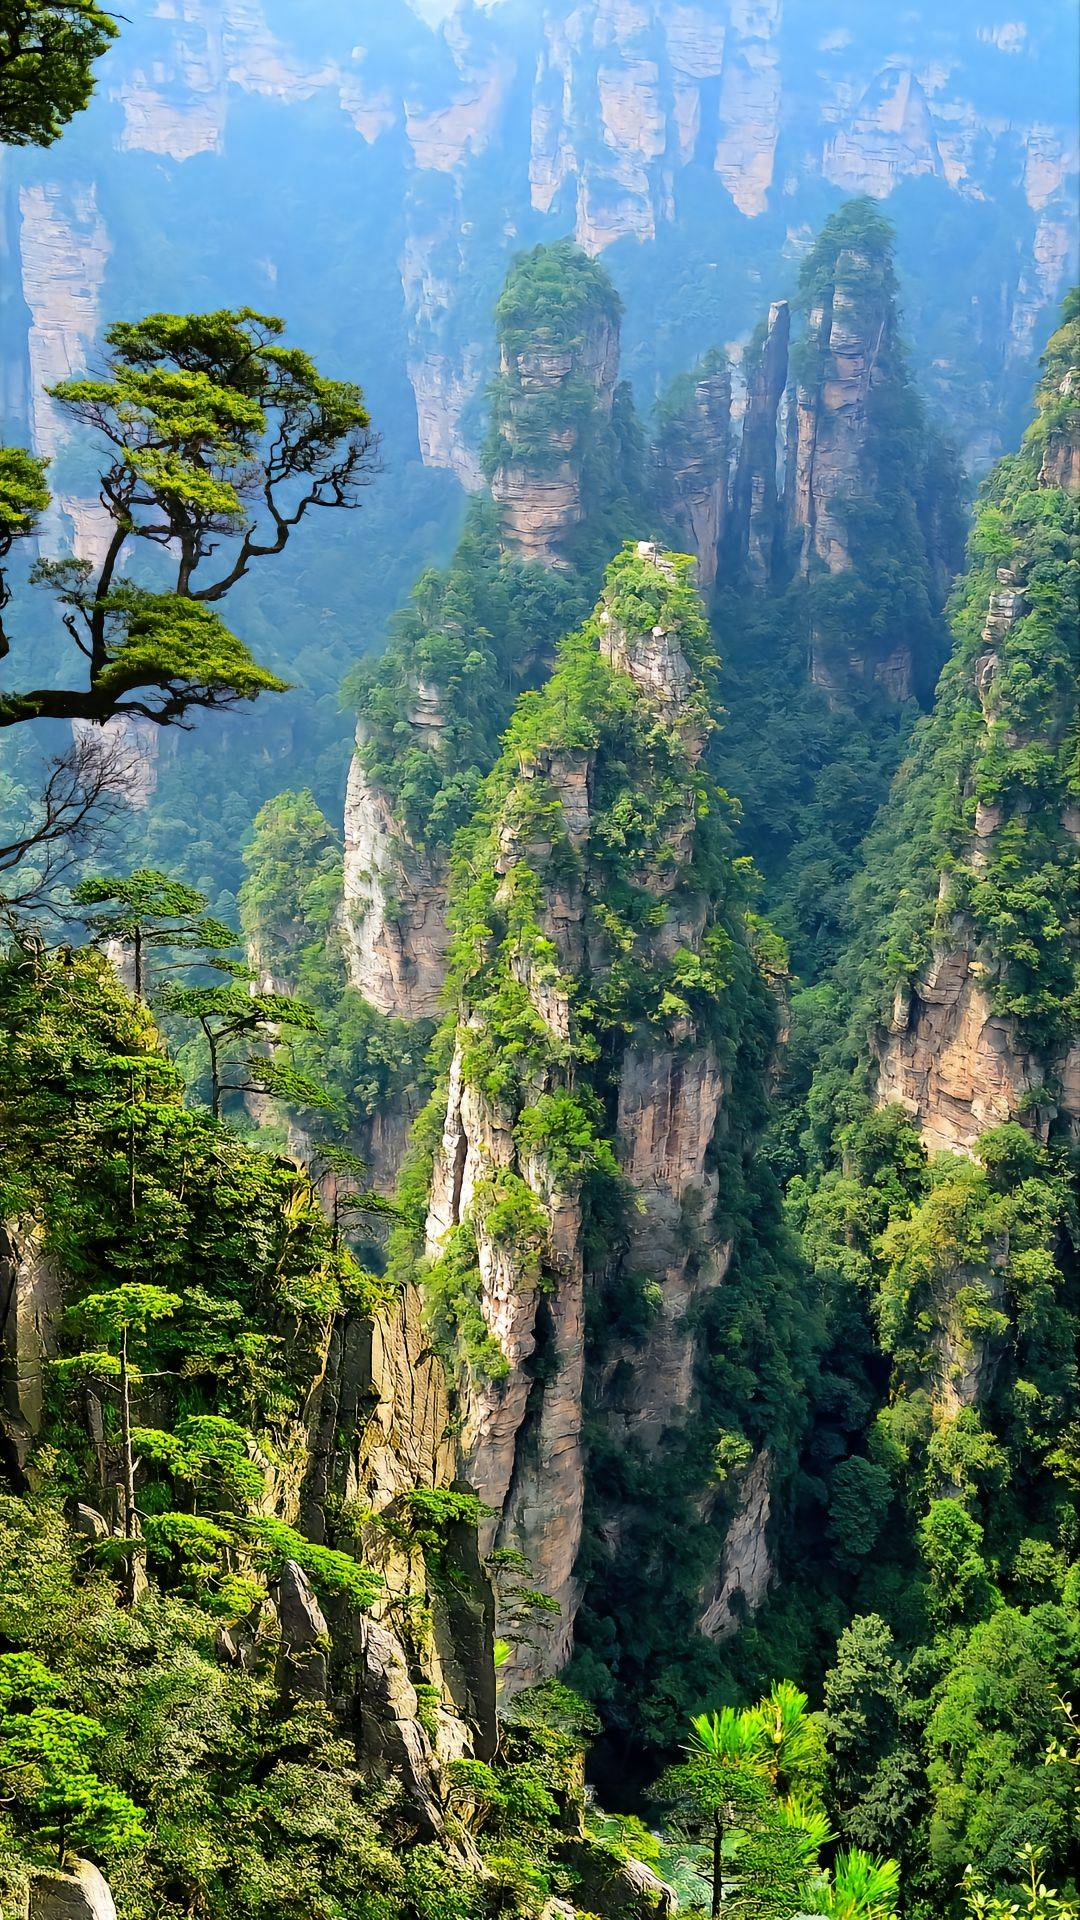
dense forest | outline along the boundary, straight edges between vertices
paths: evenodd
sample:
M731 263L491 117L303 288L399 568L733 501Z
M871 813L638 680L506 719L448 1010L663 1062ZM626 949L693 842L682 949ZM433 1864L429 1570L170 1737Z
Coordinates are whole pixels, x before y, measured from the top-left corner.
M90 358L48 387L62 449L0 441L0 1920L1075 1920L1080 1910L1080 1293L1076 691L1080 621L1080 293L1068 295L1042 351L1021 440L971 485L905 328L903 263L882 196L834 197L737 351L718 338L644 405L622 359L645 325L640 280L617 283L598 248L549 237L512 254L494 310L471 493L452 540L407 529L413 589L317 716L291 683L282 634L339 590L358 606L372 550L352 534L385 484L359 329L353 364L310 353L288 319L249 305L112 317ZM15 0L0 9L0 137L11 154L75 139L102 59L130 24L89 0ZM89 543L64 528L73 475L97 500ZM251 716L289 703L254 759L243 760Z

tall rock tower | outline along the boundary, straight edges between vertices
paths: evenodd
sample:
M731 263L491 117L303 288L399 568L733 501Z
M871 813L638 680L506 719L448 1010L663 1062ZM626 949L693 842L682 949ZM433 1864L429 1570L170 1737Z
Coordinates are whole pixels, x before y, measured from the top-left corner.
M583 1578L578 1560L589 1475L584 1426L590 1406L616 1452L657 1460L694 1441L701 1309L728 1274L732 1240L717 1224L716 1138L737 1139L742 1119L731 1086L755 1066L772 1017L770 993L752 955L723 808L700 763L710 715L704 677L711 670L708 632L685 559L640 542L613 561L595 614L563 644L549 685L519 708L461 847L460 885L450 913L458 936L448 989L456 1018L452 1060L435 1102L427 1224L416 1246L430 1318L453 1371L465 1473L491 1511L483 1548L514 1557L548 1604L524 1632L507 1625L509 1683L517 1688L558 1669L569 1651ZM698 1611L709 1632L725 1632L727 1512L721 1510ZM756 1525L768 1515L769 1460L756 1460ZM590 1489L618 1533L617 1500L599 1484ZM761 1579L748 1604L763 1597L767 1560L763 1536L757 1542ZM715 1497L702 1481L702 1509Z
M496 310L500 370L490 390L491 424L483 462L500 512L505 551L558 568L572 564L574 534L611 485L614 454L613 405L619 358L619 299L606 272L569 241L536 248L513 263Z
M498 740L520 688L539 680L550 665L556 638L580 617L595 586L586 588L577 561L591 544L611 553L611 502L625 485L617 450L619 300L607 272L569 242L534 249L513 263L495 313L501 366L490 390L491 424L485 456L492 492L474 501L458 551L447 570L424 573L383 654L368 671L360 690L356 750L350 771L345 810L344 900L341 925L350 983L378 1013L408 1019L433 1018L439 1009L448 942L445 908L448 848L498 750Z
M717 573L720 547L726 527L730 436L731 386L729 369L723 355L714 348L690 372L675 381L658 408L658 427L653 452L657 501L661 513L686 550L696 557L698 582L704 590L713 587Z

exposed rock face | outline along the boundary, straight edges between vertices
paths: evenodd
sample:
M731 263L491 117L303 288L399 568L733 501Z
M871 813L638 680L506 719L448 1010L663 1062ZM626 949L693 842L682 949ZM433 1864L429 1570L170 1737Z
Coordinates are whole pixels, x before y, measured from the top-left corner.
M502 1378L463 1372L459 1390L463 1460L468 1480L494 1515L482 1531L482 1549L509 1548L525 1556L532 1584L558 1605L558 1616L544 1616L513 1651L508 1679L519 1688L559 1668L568 1656L579 1589L574 1575L583 1515L584 1266L579 1201L554 1189L542 1162L518 1153L511 1128L477 1091L466 1084L460 1045L451 1069L442 1144L434 1166L427 1231L428 1255L437 1258L452 1230L470 1220L474 1229L484 1320L507 1365ZM547 1219L546 1245L539 1261L494 1240L476 1203L477 1188L501 1168L523 1179ZM543 1017L558 1022L567 1015L559 997L543 995ZM542 1354L544 1365L539 1376L534 1365Z
M288 1699L324 1699L327 1691L330 1630L308 1577L296 1561L285 1561L276 1585L275 1597L281 1628L282 1651L280 1684Z
M102 71L101 100L122 116L116 162L102 155L102 171L152 159L172 176L217 165L262 103L280 110L312 102L345 131L361 168L378 148L372 204L403 208L400 265L405 341L395 340L394 377L406 360L423 457L475 488L480 478L469 413L490 369L471 318L476 285L497 283L497 255L546 217L594 254L623 240L648 245L680 221L707 238L716 203L697 213L703 179L748 221L790 205L792 235L817 217L823 184L884 198L914 178L936 186L976 220L1004 176L1018 183L1030 219L1017 230L1018 258L981 265L972 293L968 352L949 356L940 377L958 399L975 363L1005 368L1028 359L1045 312L1075 269L1076 128L1054 114L1045 80L1061 62L1064 29L1053 22L973 22L970 4L946 18L921 4L882 24L866 9L817 39L801 15L773 0L559 0L529 9L430 7L394 48L357 39L343 14L301 23L254 0L165 0L112 50ZM974 458L985 461L997 451L997 392L987 387L987 406L964 405ZM39 162L46 192L59 191L48 155ZM491 219L491 180L499 174L498 217ZM115 136L102 119L100 146ZM105 207L111 181L96 182ZM95 191L88 175L76 192Z
M731 386L728 365L718 356L709 356L672 396L654 448L659 506L686 550L696 555L698 581L705 590L714 584L726 518L730 429Z
M447 1084L444 1125L432 1175L426 1238L429 1259L447 1258L464 1234L474 1248L479 1311L500 1366L458 1358L456 1389L465 1471L481 1498L494 1509L482 1545L523 1554L532 1583L559 1606L516 1643L504 1673L514 1689L558 1668L570 1649L579 1592L576 1570L585 1494L584 1401L588 1390L607 1425L647 1451L658 1447L693 1411L695 1384L694 1303L723 1281L730 1255L711 1223L717 1184L708 1159L724 1105L725 1077L711 1045L688 1013L626 1037L609 1067L618 1107L611 1143L628 1192L626 1239L615 1258L626 1285L649 1290L649 1331L641 1342L617 1341L586 1383L584 1302L601 1278L591 1266L580 1187L559 1174L562 1163L531 1142L526 1117L567 1093L566 1057L576 1031L575 980L600 978L612 962L604 923L605 873L594 840L606 779L603 734L597 747L536 746L514 763L508 796L492 834L496 900L509 910L521 872L539 875L537 939L508 964L552 1044L518 1096L493 1097L471 1065L485 1017L465 1000ZM664 818L665 859L644 859L633 877L655 905L637 958L648 971L700 950L710 918L710 901L684 885L696 832L695 773L704 735L696 680L675 623L661 611L652 627L628 623L613 584L602 599L598 622L600 655L635 687L643 716L679 739L682 804L669 797ZM636 553L661 590L678 578L672 561L644 542ZM506 1203L513 1198L516 1228L506 1226ZM748 1580L754 1605L764 1588Z
M1068 406L1066 417L1050 427L1039 477L1040 485L1058 487L1071 496L1080 493L1080 372L1070 368L1062 378L1058 389L1059 399Z
M400 1779L412 1809L419 1814L422 1834L428 1839L441 1838L445 1832L445 1819L438 1790L438 1767L430 1737L420 1721L418 1696L409 1676L406 1658L397 1638L376 1620L359 1619L354 1636L358 1673L354 1712L358 1748L365 1761Z
M700 1294L722 1283L730 1257L730 1245L715 1242L706 1229L716 1194L716 1180L705 1168L724 1094L723 1073L707 1048L688 1052L659 1048L645 1052L633 1047L624 1056L620 1078L617 1140L619 1161L639 1198L624 1268L660 1290L646 1353L620 1347L610 1358L603 1398L609 1421L648 1447L656 1444L690 1407L694 1388L695 1343L688 1330L688 1315ZM688 1220L706 1223L705 1248L696 1247L687 1229Z
M430 209L425 220L415 211L400 256L401 280L407 315L408 343L407 368L416 403L418 436L422 458L428 466L452 470L470 492L483 485L483 473L476 453L466 442L461 418L480 390L486 373L486 357L479 343L467 343L455 349L448 317L453 313L456 290L468 270L464 238L460 231L459 209L455 205Z
M88 1861L80 1860L71 1872L36 1873L31 1884L29 1899L28 1920L116 1920L116 1908L110 1888L97 1867Z
M986 965L978 960L970 937L965 944L943 946L910 991L898 993L892 1021L878 1056L878 1102L900 1102L917 1121L927 1151L970 1152L981 1133L1014 1117L1029 1093L1044 1084L1045 1068L1018 1040L1014 1020L994 1014L986 984Z
M799 386L797 400L795 461L790 502L791 521L799 543L799 569L806 576L816 562L832 573L844 572L851 564L849 538L843 516L844 505L854 501L867 485L868 402L889 318L886 292L868 256L851 248L838 255L834 283L823 302L809 316L809 333L822 358L821 376L811 387Z
M699 1623L702 1632L712 1640L723 1640L734 1634L765 1598L774 1574L768 1541L771 1500L772 1461L767 1448L760 1453L741 1478L715 1584Z
M882 632L872 633L846 609L842 591L821 599L810 635L810 679L831 695L841 695L853 686L877 684L894 702L929 693L937 666L937 638L930 615L936 589L948 579L951 555L945 552L939 518L941 503L920 467L899 479L890 470L889 404L910 404L903 365L896 348L896 302L887 250L878 245L838 245L831 266L819 268L788 433L785 486L790 541L797 572L805 579L838 578L856 569L863 585L881 572L881 554L890 537L903 542L914 578L910 607L902 593L892 592Z
M885 199L901 179L927 174L945 175L947 164L928 97L917 75L898 62L889 64L873 79L844 123L825 145L822 168L828 180L847 191Z
M438 1014L448 940L445 916L445 865L440 853L427 855L407 841L386 794L367 776L359 753L352 758L344 817L345 852L342 927L349 981L379 1013L410 1019L433 1018ZM426 728L417 721L418 742Z
M747 390L732 513L736 557L745 565L749 580L762 587L773 577L781 528L780 498L777 485L779 408L787 385L790 311L786 300L771 305L764 338L747 369Z
M583 460L593 415L610 421L619 356L618 322L599 310L587 316L578 336L564 344L545 341L542 328L525 346L501 345L497 431L503 447L491 476L491 493L502 509L505 545L512 553L553 566L567 565L567 541L586 516L588 507L583 480ZM578 396L584 388L591 397L583 413Z
M1074 894L1080 821L1068 788L1068 737L1074 714L1065 574L1070 533L1062 501L1045 499L1045 524L1057 529L1057 573L1046 565L1006 495L1000 510L1014 560L996 570L977 647L970 645L960 677L941 696L959 706L959 724L946 704L947 725L970 740L970 760L942 759L942 773L970 806L970 826L939 882L930 963L896 995L892 1019L875 1035L879 1103L902 1102L927 1146L969 1154L985 1130L1018 1118L1044 1139L1058 1117L1080 1134L1080 1045L1057 1015L1068 999L1068 980L1076 959L1076 916L1058 903ZM1076 408L1078 329L1074 318L1048 340L1035 424L1015 464L1042 490L1074 490L1080 413ZM994 1357L949 1333L940 1357L948 1391L964 1405L977 1398ZM1034 933L1020 974L1008 931L1031 874L1054 907ZM1042 794L1012 777L1032 754L1042 762ZM995 1301L1008 1248L981 1279ZM1028 690L1033 683L1044 689L1035 706Z
M370 1319L347 1317L332 1333L323 1374L313 1395L304 1449L306 1466L296 1515L311 1538L323 1539L328 1494L370 1515L363 1541L364 1560L384 1577L385 1592L362 1627L380 1625L357 1649L374 1663L367 1676L379 1700L394 1699L393 1721L410 1718L394 1676L399 1665L408 1678L410 1663L400 1643L395 1606L402 1595L413 1594L431 1610L431 1629L414 1653L411 1670L439 1692L434 1736L418 1725L409 1739L417 1766L421 1750L440 1764L471 1752L487 1758L495 1748L492 1593L465 1526L458 1527L450 1543L455 1581L430 1590L423 1552L380 1527L378 1515L400 1511L395 1503L414 1488L449 1488L458 1483L459 1453L453 1430L444 1366L431 1345L417 1292L407 1285L390 1308ZM377 1709L361 1678L357 1707L366 1743L383 1737L369 1720ZM436 1791L425 1759L422 1810ZM385 1737L396 1747L402 1729L391 1727Z
M23 297L30 315L27 332L29 427L34 452L54 462L73 432L68 417L46 391L47 386L86 373L99 325L102 291L113 243L100 211L94 184L43 183L23 186L19 191L21 280ZM82 497L60 490L55 496L45 524L50 540L89 560L100 557L107 523L95 495Z
M43 1254L32 1227L11 1223L0 1227L0 1455L0 1465L16 1477L20 1477L32 1445L42 1426L46 1363L56 1350L56 1335L62 1304L62 1281L52 1261Z
M951 1419L964 1409L981 1405L990 1391L1002 1357L1003 1340L966 1327L959 1303L976 1289L990 1311L1001 1314L1007 1305L1004 1271L1008 1255L1008 1240L991 1249L988 1258L977 1267L963 1266L956 1269L934 1304L932 1393L935 1405L943 1419Z
M982 1132L1021 1115L1044 1139L1058 1114L1080 1129L1080 1045L1068 1042L1047 1052L1023 1041L1016 1018L993 1010L992 989L1001 966L989 942L978 940L966 914L954 913L936 937L931 962L911 985L898 990L889 1024L876 1035L877 1103L900 1102L912 1116L928 1149L970 1153ZM996 725L995 681L1011 630L1028 609L1023 591L1010 569L999 569L981 636L982 650L972 662L973 689L982 710L987 744ZM1006 817L1002 806L978 802L965 860L972 872L980 874ZM1068 806L1062 823L1065 831L1080 839ZM949 899L949 877L941 874L941 900ZM1059 723L1049 711L1044 722L1052 735ZM1050 435L1042 471L1056 452Z

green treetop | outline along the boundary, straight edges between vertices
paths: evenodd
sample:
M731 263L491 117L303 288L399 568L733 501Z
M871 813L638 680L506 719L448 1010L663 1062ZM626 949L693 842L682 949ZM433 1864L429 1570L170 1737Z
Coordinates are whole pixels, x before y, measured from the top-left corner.
M170 1011L197 1022L209 1054L212 1114L218 1118L225 1093L267 1092L297 1105L323 1106L330 1103L320 1088L282 1063L261 1056L256 1050L259 1043L274 1042L282 1026L310 1033L322 1030L322 1020L312 1007L288 994L253 991L247 968L235 966L236 978L217 985L179 985L166 990L162 1004ZM223 1076L238 1047L247 1050L239 1068L243 1078L226 1082Z
M211 953L234 946L237 939L229 927L205 915L206 895L155 870L142 869L118 878L88 877L73 890L73 902L86 911L80 916L97 942L115 941L131 951L134 991L137 998L144 998L147 949L179 951L189 955Z
M53 1842L57 1864L63 1867L69 1843L109 1853L144 1840L142 1812L125 1794L105 1783L94 1769L94 1756L106 1741L106 1729L97 1719L53 1704L62 1689L58 1678L34 1656L24 1652L0 1653L0 1789L5 1805L14 1809L17 1825L28 1830L32 1839Z
M4 0L0 10L0 143L11 146L48 146L55 142L68 122L88 105L94 86L93 66L119 32L114 17L91 0Z

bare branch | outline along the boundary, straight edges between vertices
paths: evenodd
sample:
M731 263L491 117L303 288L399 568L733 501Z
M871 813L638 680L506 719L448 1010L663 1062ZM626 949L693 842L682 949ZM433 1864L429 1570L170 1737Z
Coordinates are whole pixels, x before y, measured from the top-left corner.
M130 795L139 756L126 740L97 729L80 733L66 753L53 759L33 819L21 834L0 848L0 874L14 871L33 853L41 856L22 885L4 889L3 904L8 909L35 909L52 906L55 889L72 869L78 857L97 840Z

